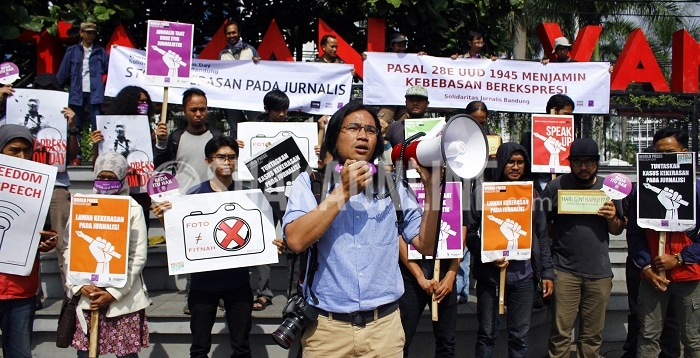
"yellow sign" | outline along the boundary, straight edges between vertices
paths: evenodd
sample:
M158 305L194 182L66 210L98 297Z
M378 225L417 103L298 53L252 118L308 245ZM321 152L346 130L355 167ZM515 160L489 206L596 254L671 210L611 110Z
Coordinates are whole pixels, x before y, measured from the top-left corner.
M486 135L489 149L489 156L495 157L496 154L498 149L502 143L502 139L500 136L496 135Z
M610 200L605 193L599 190L558 190L558 214L596 214L603 205L606 202Z

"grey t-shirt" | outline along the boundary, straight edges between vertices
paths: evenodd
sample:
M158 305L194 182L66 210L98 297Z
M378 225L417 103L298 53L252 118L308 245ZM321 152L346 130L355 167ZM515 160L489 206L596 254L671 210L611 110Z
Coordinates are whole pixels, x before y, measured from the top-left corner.
M604 178L598 176L595 184L591 187L585 187L578 184L572 179L571 174L565 174L549 182L542 193L544 199L543 206L547 212L547 218L553 227L551 248L554 267L559 270L565 271L576 276L595 279L613 276L609 254L609 233L606 219L598 215L570 214L557 214L558 193L560 189L570 190L579 189L601 190ZM618 217L624 219L624 214L619 201L614 201Z
M204 148L207 142L213 138L212 132L208 130L201 134L195 135L188 132L184 131L180 139L176 160L178 161L176 173L176 177L181 193L184 194L188 188L205 181L209 179L209 168L205 161L205 155Z

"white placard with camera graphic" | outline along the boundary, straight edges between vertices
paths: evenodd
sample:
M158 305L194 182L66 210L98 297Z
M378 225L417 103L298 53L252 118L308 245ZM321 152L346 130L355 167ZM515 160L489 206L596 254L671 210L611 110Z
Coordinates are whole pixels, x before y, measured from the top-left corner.
M315 168L318 159L314 151L314 146L318 144L317 123L301 122L245 122L238 124L238 139L245 143L245 147L240 149L239 163L244 163L250 159L255 157L269 147L280 141L284 140L289 137L292 137L304 156L310 166ZM252 180L253 176L245 165L238 164L237 178L243 180Z
M167 239L168 266L170 275L270 264L278 262L277 248L271 243L276 236L272 218L272 209L260 190L240 190L235 191L188 195L171 198L172 209L165 211L165 228Z
M42 229L48 212L57 170L56 166L50 166L0 154L0 272L24 276L29 275L32 269L40 239L39 233Z

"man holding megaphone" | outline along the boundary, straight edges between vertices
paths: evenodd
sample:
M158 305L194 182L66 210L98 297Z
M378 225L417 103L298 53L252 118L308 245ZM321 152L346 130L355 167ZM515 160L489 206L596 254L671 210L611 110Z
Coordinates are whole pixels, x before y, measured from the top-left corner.
M322 170L324 177L319 205L315 197L308 173L301 173L293 183L283 223L284 237L289 248L294 252L311 251L310 262L302 288L305 302L318 312L318 319L309 323L301 341L305 357L350 357L360 352L364 355L399 358L403 356L404 335L398 309L398 301L403 293L403 285L398 263L398 235L423 254L431 255L435 246L438 218L439 198L434 198L440 176L433 174L433 170L414 163L426 189L425 212L421 210L416 199L401 181L395 187L390 175L381 166L377 169L372 163L383 151L379 118L362 104L351 103L336 112L328 123L324 144L333 158Z

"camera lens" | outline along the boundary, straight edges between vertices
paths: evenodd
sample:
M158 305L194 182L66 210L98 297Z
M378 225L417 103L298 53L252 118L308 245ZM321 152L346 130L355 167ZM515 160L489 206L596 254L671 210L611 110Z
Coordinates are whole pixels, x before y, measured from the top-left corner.
M301 331L302 327L301 323L299 319L295 317L291 317L285 319L283 323L272 333L272 337L276 343L280 346L285 349L289 349L299 333Z

